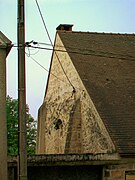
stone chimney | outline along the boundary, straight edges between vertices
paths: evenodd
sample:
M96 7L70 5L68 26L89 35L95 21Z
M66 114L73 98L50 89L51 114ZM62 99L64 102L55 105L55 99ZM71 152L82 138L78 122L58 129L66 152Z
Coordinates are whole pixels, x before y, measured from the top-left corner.
M60 24L56 29L56 30L63 31L67 31L72 32L72 29L73 25L69 24Z

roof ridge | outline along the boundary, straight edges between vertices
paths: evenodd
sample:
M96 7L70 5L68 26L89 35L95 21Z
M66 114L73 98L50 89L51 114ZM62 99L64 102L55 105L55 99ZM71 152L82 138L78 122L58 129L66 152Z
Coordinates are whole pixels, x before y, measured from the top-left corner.
M92 32L86 31L88 32L84 31L57 31L60 33L74 33L87 34L92 34L103 35L101 34L110 35L120 35L131 36L135 36L135 33L130 33L132 34L128 33L122 33L108 32Z

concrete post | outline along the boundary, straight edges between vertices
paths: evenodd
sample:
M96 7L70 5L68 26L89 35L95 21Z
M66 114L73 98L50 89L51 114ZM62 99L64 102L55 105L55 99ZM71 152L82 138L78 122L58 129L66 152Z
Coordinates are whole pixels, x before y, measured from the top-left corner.
M11 41L9 41L0 31L0 145L0 179L3 180L7 180L7 132L6 115L6 59L7 55L11 48Z

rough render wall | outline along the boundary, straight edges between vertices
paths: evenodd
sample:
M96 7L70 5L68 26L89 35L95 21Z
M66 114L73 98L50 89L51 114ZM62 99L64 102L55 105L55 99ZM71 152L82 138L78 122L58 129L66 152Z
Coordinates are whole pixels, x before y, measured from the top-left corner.
M44 143L41 143L41 141L38 141L38 145L37 152L39 154L44 152L46 154L53 154L76 153L104 153L111 152L115 151L115 148L96 110L81 80L70 59L69 55L65 52L57 52L59 60L56 58L56 54L54 52L53 58L49 80L47 92L42 107L46 113L46 117L39 112L39 139L44 139ZM56 44L58 48L64 50L62 43L57 33ZM60 65L59 59L68 77L75 88L75 92L71 85L68 81Z
M82 121L81 116L81 105L80 100L81 99L77 100L74 104L72 109L70 113L70 119L69 117L67 136L66 140L65 149L64 153L66 154L71 153L82 153L82 136L81 125Z
M6 173L7 163L6 158L7 160L7 154L4 152L7 152L7 141L6 137L7 135L6 118L6 49L0 47L0 127L0 140L1 144L0 149L0 162L1 160L0 167L0 179L6 179L7 174Z
M44 154L45 140L45 136L40 134L45 134L45 124L46 110L45 106L41 106L39 111L38 118L39 116L38 121L38 128L37 143L38 141L36 148L36 152L40 152L40 154Z

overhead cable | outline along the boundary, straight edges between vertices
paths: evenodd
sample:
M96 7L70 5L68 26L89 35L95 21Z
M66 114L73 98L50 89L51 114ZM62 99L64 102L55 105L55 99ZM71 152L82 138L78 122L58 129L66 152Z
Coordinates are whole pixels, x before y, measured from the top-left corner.
M45 50L52 51L61 52L70 53L83 55L92 56L105 57L109 58L122 60L125 61L131 61L135 62L135 56L127 55L126 56L119 54L111 53L107 52L103 52L91 50L90 49L88 50L87 48L87 52L83 52L86 50L84 49L81 51L65 50L50 48L42 47L38 46L38 47L30 45L28 47L35 49ZM12 47L17 47L19 46L15 46L15 45ZM35 54L30 54L33 55Z
M36 6L37 4L38 10L39 12L44 26L45 30L46 31L50 42L53 48L53 44L51 38L49 34L49 32L47 28L46 24L41 11L39 4L37 0L35 0L36 2ZM57 53L56 52L55 50L54 52L61 67L67 79L71 86L72 86L73 90L75 90L75 88L71 82L63 67L63 66L59 58ZM53 50L53 49L52 48L52 50Z
M54 49L50 48L40 47L41 46L37 47L31 45L30 47L33 48L45 50L50 50L52 51L53 49L54 53L58 54L55 52L64 52L76 54L85 55L89 56L87 55L93 56L104 57L123 60L128 61L134 61L135 63L135 57L133 56L128 56L130 55L124 56L123 56L119 54L104 52L93 51L89 50L91 52L86 52L82 51L84 52L76 51L71 51L73 50L69 51L71 50L67 51L69 50L63 50L52 48Z
M37 4L38 10L39 12L44 26L45 30L46 31L50 42L53 47L53 44L51 38L49 34L49 32L47 28L46 24L41 11L39 4L37 0L35 0L36 2L36 6Z
M30 58L43 69L47 72L49 73L49 70L47 69L42 65L34 58L30 56L28 56ZM64 80L61 79L53 73L51 71L50 74L60 81L67 84ZM25 54L27 55L27 53Z

